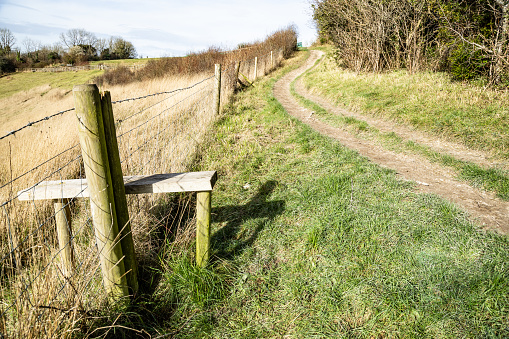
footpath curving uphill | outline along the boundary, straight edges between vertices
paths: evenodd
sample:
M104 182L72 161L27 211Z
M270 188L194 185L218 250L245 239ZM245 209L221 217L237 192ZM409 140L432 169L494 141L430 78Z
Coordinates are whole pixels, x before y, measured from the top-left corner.
M483 191L455 178L455 174L452 169L443 167L420 156L412 154L397 153L387 149L375 141L359 138L343 129L334 127L314 117L310 110L301 106L297 99L292 96L290 88L293 81L310 69L324 53L320 51L312 50L308 58L302 66L283 77L274 85L274 96L283 106L288 113L311 127L315 130L339 141L345 146L358 152L380 166L394 170L405 180L417 181L417 189L422 192L436 194L456 204L468 212L472 218L487 230L492 230L504 234L509 234L509 203L496 197L494 193ZM325 99L309 93L298 81L295 87L297 93L307 99L315 102L332 114L350 116L367 121L371 125L379 125L402 133L398 133L408 140L412 139L411 133L403 133L408 128L397 125L388 126L390 122L371 117L361 116L336 107ZM461 145L454 145L454 157L468 159L473 152ZM428 140L427 145L433 148L437 144L436 139L430 136L425 136L421 140Z

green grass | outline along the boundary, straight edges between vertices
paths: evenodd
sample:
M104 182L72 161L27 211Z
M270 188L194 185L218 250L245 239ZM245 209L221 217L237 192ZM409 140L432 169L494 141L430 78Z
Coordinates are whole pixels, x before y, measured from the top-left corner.
M212 262L207 269L197 269L192 262L192 247L182 256L167 255L173 245L170 241L161 253L161 270L152 295L136 309L138 328L182 338L211 337L246 338L275 337L357 337L361 338L384 337L501 337L509 335L509 297L509 243L507 238L479 231L457 207L432 195L414 193L412 184L398 180L394 172L381 168L329 138L323 137L289 116L271 94L274 80L262 80L254 87L240 94L218 122L197 164L196 170L218 170L219 178L213 193Z
M349 127L351 132L356 134L364 138L374 139L382 142L384 146L394 151L401 152L410 152L423 156L429 160L452 168L456 170L458 174L458 178L466 181L473 185L495 193L500 198L507 201L509 200L509 172L498 168L484 168L474 163L457 159L449 155L434 151L431 147L419 144L412 141L405 141L393 132L383 133L374 127L364 121L351 117L334 115L330 113L319 105L311 101L295 92L295 80L291 85L291 94L296 97L302 105L312 110L319 119L335 127Z
M38 86L49 85L54 88L61 88L71 90L73 86L77 84L86 83L90 80L104 73L102 70L94 70L90 71L67 72L51 73L43 73L39 72L33 73L16 73L0 78L0 100L19 92L29 90Z
M379 115L412 125L424 130L459 141L473 148L489 150L505 158L509 157L509 96L506 92L488 89L464 83L452 82L446 74L428 72L412 74L402 70L379 74L365 73L356 73L338 68L331 59L327 60L305 76L304 80L307 87L313 88L334 101L337 105L375 115ZM329 47L328 53L332 53Z

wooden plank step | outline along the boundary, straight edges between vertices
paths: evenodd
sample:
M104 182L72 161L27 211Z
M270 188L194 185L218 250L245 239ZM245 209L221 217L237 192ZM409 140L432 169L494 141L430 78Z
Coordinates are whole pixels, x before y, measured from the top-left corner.
M196 172L178 173L147 175L124 176L125 191L127 194L160 193L181 192L199 192L212 191L217 179L217 175L216 171L207 171L203 172ZM22 201L33 200L62 199L60 198L84 198L89 197L89 193L86 179L71 179L73 180L53 181L46 181L39 184L18 192L18 199Z

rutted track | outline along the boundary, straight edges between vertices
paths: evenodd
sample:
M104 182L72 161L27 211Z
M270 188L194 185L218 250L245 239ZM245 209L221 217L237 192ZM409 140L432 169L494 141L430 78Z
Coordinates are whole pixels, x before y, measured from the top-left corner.
M290 84L299 76L311 68L323 53L319 51L311 51L310 56L301 67L289 73L276 83L274 89L274 95L286 110L290 114L319 132L339 141L345 146L358 152L381 166L395 170L402 178L420 183L418 187L418 191L436 194L456 204L465 210L485 229L490 229L505 234L509 234L509 203L498 198L493 193L484 191L471 186L467 183L456 179L454 171L431 162L421 156L398 153L385 149L376 142L359 138L343 129L334 127L313 117L308 109L302 107L290 93ZM444 143L429 136L424 136L419 132L412 133L406 126L397 126L390 122L373 118L369 118L348 112L335 107L322 98L310 94L301 86L296 86L297 92L308 99L318 103L331 113L354 116L365 121L381 130L390 129L408 141L414 135L419 135L419 142L437 149L436 145ZM489 157L479 152L472 151L458 144L454 147L445 147L449 149L454 149L454 156L459 159L469 160L486 165Z

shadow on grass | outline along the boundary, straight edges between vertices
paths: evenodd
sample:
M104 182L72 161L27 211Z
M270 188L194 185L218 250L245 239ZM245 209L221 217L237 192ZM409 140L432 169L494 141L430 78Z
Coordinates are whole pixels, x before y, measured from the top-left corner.
M136 299L127 310L120 314L106 310L97 315L96 320L90 319L83 329L84 333L94 332L94 334L106 338L149 338L154 329L175 330L167 335L177 335L182 325L176 314L181 302L193 302L194 290L197 286L203 289L200 293L215 293L221 283L221 278L211 278L205 274L209 271L198 272L190 270L186 265L173 267L174 272L165 272L157 258L140 254L139 277L140 291ZM213 221L225 223L225 226L215 233L210 241L216 258L230 259L241 253L255 242L259 234L271 221L285 210L285 201L267 201L278 185L277 180L264 183L246 204L213 208ZM195 196L185 195L174 195L159 203L150 210L150 214L158 225L152 230L153 250L157 252L172 242L177 241L180 227L189 227L184 225L187 220L193 220L196 202ZM194 285L186 274L197 279ZM156 293L161 287L165 293ZM199 300L194 302L199 306ZM217 299L216 295L211 300Z
M249 202L243 205L217 207L212 210L214 222L222 223L226 222L226 225L216 232L211 239L211 248L216 258L227 259L231 259L235 256L240 254L248 247L252 245L257 238L259 234L268 223L283 212L285 208L285 201L281 200L275 201L267 201L279 183L276 181L268 181L259 188L257 193L251 198ZM254 223L246 223L252 219Z

